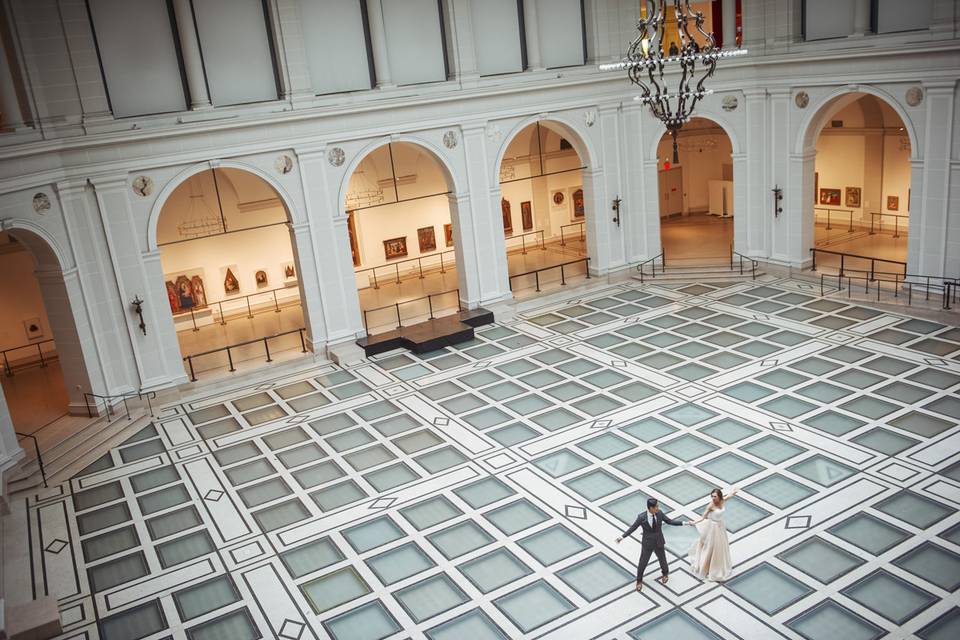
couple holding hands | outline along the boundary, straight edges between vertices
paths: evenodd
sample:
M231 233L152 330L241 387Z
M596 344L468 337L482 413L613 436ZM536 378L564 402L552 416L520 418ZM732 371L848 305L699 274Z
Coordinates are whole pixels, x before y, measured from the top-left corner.
M711 501L701 518L684 522L671 519L660 511L657 499L651 498L647 500L647 510L639 514L635 522L617 539L617 543L640 527L642 532L641 545L642 549L637 570L636 591L642 590L642 577L651 554L657 554L662 574L660 583L667 584L669 571L665 554L665 541L662 530L663 524L676 526L689 525L698 527L699 536L688 552L691 567L695 575L702 580L717 581L726 580L732 572L732 565L728 538L724 520L725 502L736 494L736 488L727 496L718 488L711 491Z

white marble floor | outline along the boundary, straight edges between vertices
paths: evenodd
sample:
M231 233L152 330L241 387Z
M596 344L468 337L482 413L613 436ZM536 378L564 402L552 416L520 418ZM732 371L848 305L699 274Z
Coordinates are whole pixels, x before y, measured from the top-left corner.
M479 331L474 341L422 356L397 352L345 369L330 365L291 379L265 376L259 384L164 407L151 425L61 486L13 500L7 528L7 562L19 557L30 571L4 571L8 594L57 596L67 639L264 638L361 640L415 638L791 639L960 638L960 328L819 297L810 284L767 277L755 283L602 286ZM671 581L655 584L656 562L649 565L642 595L632 590L638 542L613 542L652 495L670 516L688 518L700 512L712 487L741 488L726 509L735 571L725 584L703 583L692 576L683 557L695 534L687 527L666 531Z

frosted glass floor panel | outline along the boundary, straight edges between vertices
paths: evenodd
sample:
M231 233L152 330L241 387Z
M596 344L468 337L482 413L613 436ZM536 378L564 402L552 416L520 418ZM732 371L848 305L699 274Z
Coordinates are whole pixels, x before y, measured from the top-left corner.
M297 498L283 503L257 511L252 514L255 520L262 530L266 532L272 531L307 518L311 515L309 511Z
M400 630L400 625L378 600L356 608L326 621L324 625L335 640L381 640Z
M932 543L926 542L894 560L893 564L949 592L956 591L960 585L960 555Z
M518 541L519 545L528 553L544 566L549 566L578 553L589 546L584 540L562 525L557 524L538 532L530 535Z
M260 459L255 461L237 466L225 471L228 480L235 486L256 480L276 473L276 469L265 459Z
M899 492L880 502L873 505L873 508L901 521L908 523L921 529L926 529L955 512L955 510L931 499L913 492L905 490Z
M710 418L717 416L718 414L712 410L689 403L661 412L663 415L686 426L692 426Z
M357 471L362 471L396 458L396 455L382 445L377 444L344 456L344 460Z
M833 640L840 638L847 640L874 640L887 634L884 630L846 608L828 599L811 610L800 615L787 622L786 625L808 640Z
M887 424L904 430L926 438L932 438L954 427L956 423L950 422L941 418L917 411L911 411L895 418L888 420Z
M320 459L326 457L326 455L321 447L313 442L299 447L278 453L277 457L280 462L285 468L290 469L295 468Z
M657 444L656 448L681 460L687 462L703 456L717 449L718 447L695 436L689 434L685 434L671 440Z
M555 431L571 425L581 421L583 419L576 414L564 408L558 408L537 415L529 418L529 420L541 427L549 431Z
M525 633L529 632L561 616L575 608L570 602L555 589L543 580L539 580L518 590L494 600L494 604L519 628Z
M595 501L613 493L627 486L626 483L608 472L601 469L597 469L568 480L563 483L588 501Z
M717 421L705 427L699 429L701 432L727 444L732 444L758 432L758 429L754 428L732 419L727 418Z
M910 534L899 528L870 514L864 513L859 513L829 528L828 532L874 555L880 555L909 538Z
M630 631L629 636L635 640L722 640L722 637L718 635L686 613L680 610L673 610L646 623Z
M480 609L475 609L429 630L425 632L430 640L461 640L469 638L471 640L508 640L508 636Z
M325 537L280 554L281 559L286 568L294 578L299 578L332 565L344 559L344 555L339 549L329 538Z
M923 640L953 640L960 636L960 608L954 607L931 623L916 632L916 635Z
M597 554L559 571L556 575L588 602L592 602L634 581L635 577L632 573L602 554Z
M806 449L773 435L769 435L743 446L742 450L747 452L771 464L779 464L806 451Z
M186 621L199 617L217 609L224 607L240 600L241 596L231 580L224 575L174 593L174 599L182 619Z
M878 570L842 590L843 594L899 626L940 599L883 570Z
M749 502L745 499L740 499L739 496L725 503L725 521L729 532L735 533L769 516L770 512Z
M423 530L463 514L463 512L443 496L437 496L400 510L401 515L406 519L418 530Z
M855 474L856 470L841 463L832 460L822 455L816 454L787 468L792 472L825 487L831 486Z
M534 464L553 478L557 478L572 472L583 468L589 466L589 462L581 456L568 450L561 450L561 451L545 456L534 461Z
M484 513L484 517L506 535L512 535L549 519L548 515L539 508L526 499L521 499Z
M508 550L501 548L459 565L458 568L481 593L488 593L530 574L533 571Z
M321 613L369 593L370 588L360 575L351 567L346 567L305 583L300 588L316 613Z
M774 615L814 591L810 587L767 563L764 563L743 573L726 582L725 586L736 593L768 615Z
M827 584L862 564L864 560L818 537L813 537L779 554L780 559L821 582Z
M621 427L621 430L643 442L651 442L674 432L678 429L655 418L645 418Z
M409 542L393 549L381 553L366 560L367 564L381 582L385 585L390 585L432 568L435 564L415 543Z
M263 437L263 441L270 449L275 451L281 449L300 443L308 439L306 432L301 427L295 427L268 435Z
M187 637L191 640L220 640L224 638L230 638L230 640L257 640L261 636L247 609L243 608L200 624L187 630Z
M314 492L310 496L321 510L326 511L331 511L341 507L355 502L367 497L366 493L354 480L348 480Z
M698 468L730 485L736 484L742 480L756 474L764 468L733 453L726 453L696 465Z
M488 477L453 490L455 494L468 504L474 509L479 509L516 493L515 491L500 480L493 477Z
M877 427L850 439L851 441L869 448L889 456L894 456L920 443L920 441L894 432L881 427Z
M492 430L487 435L505 447L511 447L535 438L541 435L538 431L524 424L513 424L508 426Z
M813 495L815 491L808 487L779 474L774 474L745 487L745 491L780 509L784 509Z
M299 485L305 489L309 489L322 484L326 483L344 476L344 472L334 461L326 461L294 472L293 471L292 475Z
M414 460L429 473L436 473L463 463L467 461L466 457L451 446L447 446L415 457Z
M639 481L642 481L659 474L669 469L673 468L673 465L649 452L644 451L611 463L615 468Z
M399 539L405 536L404 531L388 516L381 516L373 520L344 529L342 535L357 553L363 553Z
M147 603L112 615L103 619L100 626L101 638L105 640L128 640L132 638L143 638L166 628L166 622L158 599Z
M395 592L394 596L415 622L419 623L462 604L468 601L466 594L452 581L446 575L440 574Z
M494 538L488 532L472 521L465 521L434 533L427 536L428 540L438 549L445 558L451 560L476 550L493 542Z
M707 497L714 487L707 481L687 471L683 471L679 473L652 485L654 489L680 504L687 504Z

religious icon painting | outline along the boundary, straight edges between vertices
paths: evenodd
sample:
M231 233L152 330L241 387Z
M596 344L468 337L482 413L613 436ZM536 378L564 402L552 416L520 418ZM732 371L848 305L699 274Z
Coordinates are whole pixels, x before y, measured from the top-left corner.
M501 204L502 216L504 231L506 235L511 235L513 231L512 222L511 206L509 201L503 197Z
M418 236L419 249L422 254L436 250L436 243L435 230L433 226L419 228L417 232Z
M897 211L899 208L899 197L895 196L887 195L887 204L886 209L890 211Z
M193 309L199 309L207 306L207 301L204 283L204 270L199 269L189 269L179 273L165 275L165 287L171 311L174 315L187 312Z
M845 187L845 206L851 208L861 208L861 188L857 187Z
M407 239L405 236L386 240L383 241L385 259L389 260L408 256Z
M572 193L574 208L574 219L582 219L584 216L584 197L582 189L577 189Z
M241 289L239 280L236 274L239 272L237 265L231 265L221 268L221 273L223 277L224 287L224 291L226 295L234 295L239 294Z
M295 283L297 280L297 274L295 264L294 262L287 262L281 264L281 270L285 284Z
M255 281L258 288L264 288L268 286L268 277L267 273L265 269L260 269L255 272Z
M819 204L824 205L839 206L841 202L841 189L836 189L824 188L820 190Z
M523 201L521 204L521 214L523 231L530 231L534 229L534 224L532 210L532 205L530 201Z
M445 243L446 247L453 247L454 243L452 223L447 223L449 224L444 224L444 229Z

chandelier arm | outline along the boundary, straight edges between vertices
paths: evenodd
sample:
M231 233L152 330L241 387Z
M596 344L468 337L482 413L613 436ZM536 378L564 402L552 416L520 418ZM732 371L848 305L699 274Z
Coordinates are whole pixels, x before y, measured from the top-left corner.
M716 48L716 40L713 33L705 31L703 27L705 21L703 13L697 10L695 13L696 18L695 22L695 26L698 32L703 36L705 43L701 50L707 52L713 52ZM687 5L689 10L689 0L687 0Z

